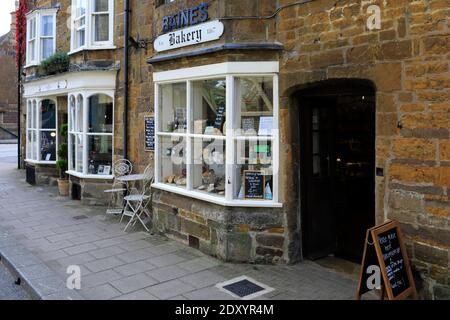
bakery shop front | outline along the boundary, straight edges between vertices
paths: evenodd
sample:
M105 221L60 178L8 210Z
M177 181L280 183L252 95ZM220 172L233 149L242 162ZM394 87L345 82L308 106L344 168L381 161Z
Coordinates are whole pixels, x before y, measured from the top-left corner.
M288 100L280 89L292 75L288 72L285 54L297 55L280 42L273 21L249 22L242 18L218 18L213 16L218 9L215 1L195 7L167 13L168 7L155 8L161 16L160 32L154 43L154 55L147 60L151 66L154 87L155 147L154 160L155 176L153 205L154 227L167 234L222 259L234 261L273 263L280 261L292 262L302 257L314 259L335 255L355 261L361 259L365 230L375 224L375 87L369 79L320 79L309 84L290 83ZM192 16L202 7L201 22L181 17Z
M242 261L263 260L269 262L281 260L284 239L283 217L279 191L279 105L278 80L279 70L278 51L283 47L279 43L263 41L255 43L238 43L227 40L232 33L232 24L217 19L218 2L210 1L191 8L169 6L156 7L156 16L160 17L159 35L154 42L154 55L147 60L153 70L154 96L155 137L154 167L155 177L153 203L153 225L162 232L185 242L206 252L226 260ZM255 249L255 240L267 242L268 247Z
M366 229L389 219L400 221L413 266L421 277L426 293L438 297L447 289L449 233L445 217L450 205L447 194L448 170L443 164L447 162L448 128L448 64L440 62L448 52L448 34L433 17L426 25L408 15L417 16L428 10L418 2L388 2L380 6L367 2L285 1L280 5L273 1L192 1L194 8L185 8L182 0L155 6L153 50L147 60L154 87L151 110L155 119L155 177L153 204L153 223L157 230L221 259L232 261L275 263L279 261L290 263L306 258L314 260L334 256L360 263ZM430 9L435 17L445 13L437 6Z

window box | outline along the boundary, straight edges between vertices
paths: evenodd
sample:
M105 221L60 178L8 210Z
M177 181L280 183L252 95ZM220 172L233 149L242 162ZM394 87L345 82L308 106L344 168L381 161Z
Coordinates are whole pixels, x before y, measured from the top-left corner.
M278 198L278 62L233 62L192 68L155 73L156 146L155 187L160 189L227 206L272 207L281 207ZM251 182L243 179L248 171L254 172L260 180Z

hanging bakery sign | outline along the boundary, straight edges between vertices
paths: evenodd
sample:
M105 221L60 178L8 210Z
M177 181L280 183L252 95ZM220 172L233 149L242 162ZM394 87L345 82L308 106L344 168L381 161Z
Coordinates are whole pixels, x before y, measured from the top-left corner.
M194 45L211 41L218 40L222 35L224 31L224 26L222 22L217 20L204 23L191 27L171 32L160 36L155 40L154 44L154 48L157 52L161 52L183 47Z
M224 27L223 23L217 20L208 22L209 16L207 4L200 4L198 6L182 10L172 15L165 16L162 20L162 31L164 34L158 37L154 43L154 49L158 52L160 52L183 47L202 43L216 40L220 38L224 31Z

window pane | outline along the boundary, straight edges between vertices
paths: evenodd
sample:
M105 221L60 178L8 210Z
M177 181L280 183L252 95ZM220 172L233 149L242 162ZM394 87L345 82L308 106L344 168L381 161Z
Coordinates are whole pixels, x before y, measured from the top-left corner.
M48 15L46 16L42 16L41 21L41 36L53 36L53 16L48 16Z
M36 100L33 100L32 109L32 128L37 128L37 104Z
M29 25L30 29L29 34L29 39L34 39L36 35L36 19L34 18L30 20L30 24Z
M244 175L245 171L252 171L262 174L264 181L263 193L258 195L253 192L252 199L269 200L273 200L273 186L272 147L271 141L236 140L236 145L236 184L234 187L234 196L239 199L249 198L244 186Z
M76 32L76 37L75 44L77 48L85 45L85 30L83 29Z
M108 41L109 39L109 15L107 14L102 14L100 15L95 15L93 16L95 29L94 27L94 41Z
M53 38L43 38L45 39L41 39L41 48L42 52L41 53L42 59L45 59L49 57L53 54L54 50L53 42Z
M37 143L37 138L36 131L33 130L32 132L31 141L31 159L36 160L37 158L37 149L36 151Z
M40 110L41 122L41 128L44 129L55 129L56 127L56 107L55 103L51 100L44 100L40 102L41 106Z
M47 161L56 161L56 132L54 131L41 131L40 146L40 159L38 160Z
M238 98L237 116L236 118L237 122L235 127L242 130L238 130L238 135L261 135L265 136L272 135L272 129L274 125L273 120L273 81L272 77L246 77L244 78L236 78L236 94Z
M69 101L69 120L70 126L69 131L73 131L72 132L76 130L75 127L75 120L76 122L75 115L75 107L76 109L75 102L75 98L74 96L70 96Z
M76 131L78 132L82 132L83 130L83 97L80 95L78 95L76 103L77 114L76 115Z
M83 141L82 136L81 134L77 134L76 137L76 171L82 173L83 171Z
M160 129L164 132L186 132L186 83L179 83L175 84L160 85L160 100L159 104L160 116Z
M111 174L112 164L112 136L103 136L89 135L88 138L88 159L89 163L88 168L88 174L92 174L107 175Z
M76 142L76 138L74 134L70 134L69 137L69 147L71 152L71 156L69 160L69 170L73 170L74 172L75 168L76 159L75 157L76 153L75 148Z
M30 61L34 61L35 59L35 40L28 42L29 50L29 59Z
M159 181L179 187L185 188L187 183L186 178L187 171L186 166L186 142L184 138L180 137L160 137L159 142L160 153L159 170L160 174Z
M31 101L28 101L27 104L27 116L26 114L27 120L27 128L31 128L32 126L32 115L31 111L32 109L31 105Z
M33 132L29 131L27 133L27 140L26 157L27 159L31 159L32 142L32 133Z
M225 79L219 79L217 80L205 80L193 82L193 105L194 133L199 134L210 134L223 135L226 116L226 83Z
M113 104L112 99L108 96L101 94L100 94L89 97L89 120L88 124L89 128L89 132L106 133L112 133Z
M194 139L193 150L194 161L193 180L193 188L199 191L214 195L225 196L225 164L226 160L225 157L226 153L224 140L214 139Z
M85 14L86 13L87 1L88 0L77 0L76 8L76 12L75 16L78 17L79 17Z
M109 0L95 0L94 11L95 12L104 12L108 11L108 4Z

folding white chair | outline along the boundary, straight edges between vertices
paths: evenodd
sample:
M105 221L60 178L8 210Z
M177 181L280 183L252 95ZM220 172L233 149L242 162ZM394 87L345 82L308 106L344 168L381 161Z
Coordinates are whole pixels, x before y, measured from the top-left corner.
M114 180L111 189L104 190L104 193L109 194L110 196L106 213L109 214L117 215L121 214L124 208L124 201L123 197L128 188L127 184L116 179L122 176L131 174L132 170L132 165L130 161L125 159L121 159L116 161L113 165L114 176Z
M153 171L151 167L147 166L144 172L144 178L141 183L142 183L142 188L140 193L137 189L133 190L131 194L127 195L124 199L126 203L120 221L121 222L125 216L130 217L130 219L124 229L125 232L130 225L134 226L138 221L139 221L148 233L150 231L143 220L147 217L150 218L151 216L151 210L147 207L151 207L152 193L151 185L153 182Z

